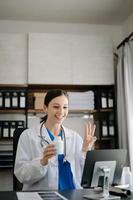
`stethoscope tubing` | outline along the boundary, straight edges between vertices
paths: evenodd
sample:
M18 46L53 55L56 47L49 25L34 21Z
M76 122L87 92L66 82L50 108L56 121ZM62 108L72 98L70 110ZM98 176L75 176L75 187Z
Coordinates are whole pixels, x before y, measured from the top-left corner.
M41 137L40 144L43 149L44 145L44 141L48 146L50 143L50 142L46 140L44 136L42 134L42 128L45 122L43 122L40 127L40 137L39 135L40 139ZM63 126L61 126L62 132L62 139L64 142L64 156L66 156L66 141L65 132Z

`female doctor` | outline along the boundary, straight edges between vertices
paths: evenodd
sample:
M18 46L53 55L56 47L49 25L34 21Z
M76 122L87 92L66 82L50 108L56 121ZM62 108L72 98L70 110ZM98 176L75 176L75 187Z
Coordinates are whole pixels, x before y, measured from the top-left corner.
M68 110L69 104L68 94L64 91L59 89L55 89L47 92L44 101L44 111L45 115L41 122L39 126L35 128L26 129L21 135L18 144L15 163L14 173L19 181L23 184L23 190L45 190L56 189L60 190L71 189L77 189L81 188L81 180L82 174L85 158L86 152L91 149L95 141L94 133L96 126L89 123L85 125L85 134L83 140L78 133L74 131L63 126L62 124L68 114ZM63 151L61 155L57 155L57 150L56 146L54 142L58 135L59 136L63 145Z

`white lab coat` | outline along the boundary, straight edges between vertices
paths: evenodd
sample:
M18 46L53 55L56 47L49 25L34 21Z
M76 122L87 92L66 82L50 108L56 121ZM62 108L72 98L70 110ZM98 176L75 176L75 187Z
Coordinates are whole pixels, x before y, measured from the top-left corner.
M19 140L18 145L15 164L14 173L20 182L23 183L23 190L42 190L57 189L58 177L58 165L56 165L56 156L52 158L50 162L48 163L53 163L53 170L50 165L42 166L40 163L40 159L42 158L42 154L43 150L47 144L44 144L44 145L43 149L40 144L41 139L40 138L40 124L38 127L34 128L26 129L21 135ZM85 156L82 151L82 147L83 141L79 134L72 130L67 128L63 127L64 129L66 140L66 158L71 164L71 168L76 189L77 189L81 188L81 184L80 186L82 174L84 164ZM45 127L43 127L42 130L42 134L49 143L51 143L51 140ZM52 186L51 184L52 181Z

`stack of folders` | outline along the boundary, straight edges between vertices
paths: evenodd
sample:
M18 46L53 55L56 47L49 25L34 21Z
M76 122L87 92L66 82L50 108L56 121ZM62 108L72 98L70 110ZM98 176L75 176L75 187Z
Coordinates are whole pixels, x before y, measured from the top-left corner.
M24 121L23 120L19 121L21 120L17 121L19 120L15 121L6 121L2 120L4 121L0 121L0 139L9 138L13 138L14 130L17 128L24 128Z
M26 91L24 90L1 90L0 93L0 109L21 109L26 108Z
M82 110L93 110L95 108L94 101L94 92L92 91L89 91L85 92L71 92L67 93L69 94L69 108L72 110L77 110L75 109L79 110L77 109Z

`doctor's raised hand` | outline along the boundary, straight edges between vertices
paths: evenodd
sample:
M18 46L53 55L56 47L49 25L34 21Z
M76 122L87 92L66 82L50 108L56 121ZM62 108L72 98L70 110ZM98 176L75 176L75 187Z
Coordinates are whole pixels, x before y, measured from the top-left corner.
M96 125L92 123L89 121L89 122L85 124L85 133L83 141L82 151L84 152L88 152L86 151L91 150L96 140L96 137L94 136L96 127Z

